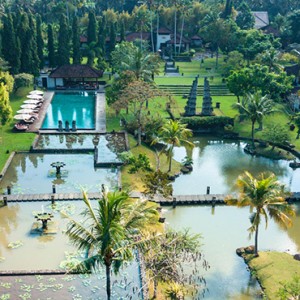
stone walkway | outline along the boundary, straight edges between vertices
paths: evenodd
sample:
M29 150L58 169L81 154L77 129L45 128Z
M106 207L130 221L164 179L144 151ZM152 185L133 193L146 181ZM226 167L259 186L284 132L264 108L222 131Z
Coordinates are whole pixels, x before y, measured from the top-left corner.
M99 91L96 96L96 121L95 128L97 132L104 133L106 132L106 104L105 93L103 89L103 93Z

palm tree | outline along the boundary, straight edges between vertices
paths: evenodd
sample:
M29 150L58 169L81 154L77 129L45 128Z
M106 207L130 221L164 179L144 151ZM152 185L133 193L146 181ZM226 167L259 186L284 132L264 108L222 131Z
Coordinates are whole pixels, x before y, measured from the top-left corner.
M169 120L159 129L158 136L154 141L154 143L157 142L162 142L169 145L165 151L166 151L169 164L169 170L168 168L169 173L171 171L172 163L173 151L175 146L179 147L179 146L183 145L189 148L193 148L194 144L186 139L190 137L192 137L192 132L191 130L186 128L187 124L183 124L178 121Z
M254 138L254 127L256 122L258 122L260 126L259 130L262 130L263 117L272 113L276 111L274 108L274 104L273 100L266 95L262 97L260 93L253 94L248 94L243 98L241 103L235 103L235 107L239 110L241 119L251 119L251 129L252 145L255 149Z
M255 243L254 254L258 257L258 237L259 225L264 217L266 225L267 228L269 218L273 218L275 222L284 227L291 226L292 223L290 217L296 215L293 209L285 200L285 198L288 194L283 185L279 182L274 173L261 173L256 179L253 175L246 171L246 172L239 176L237 180L237 186L239 190L239 194L238 199L227 199L226 203L230 205L234 205L238 207L244 207L248 206L254 211L250 216L251 226L248 230L250 233L250 238L254 232L255 234Z
M145 200L134 201L130 200L128 194L124 192L109 192L103 191L103 197L97 201L97 207L93 208L85 192L83 194L83 199L87 209L81 214L87 219L84 221L77 221L68 216L70 221L66 233L69 237L72 243L80 250L85 250L88 257L74 267L74 271L83 272L90 271L104 265L106 270L106 285L107 299L111 299L111 268L117 273L124 262L133 259L133 248L142 244L143 240L137 235L148 225L158 221L158 214L153 205L149 205Z
M152 75L157 74L158 74L160 62L160 59L158 55L144 51L141 49L135 46L134 50L130 53L126 60L124 60L121 64L123 68L123 69L128 70L134 72L135 75L137 80L152 81Z

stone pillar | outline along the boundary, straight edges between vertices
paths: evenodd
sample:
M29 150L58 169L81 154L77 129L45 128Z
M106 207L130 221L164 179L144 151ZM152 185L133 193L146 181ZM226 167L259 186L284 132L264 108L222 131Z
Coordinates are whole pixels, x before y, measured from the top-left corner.
M206 194L209 195L210 193L210 186L207 186Z

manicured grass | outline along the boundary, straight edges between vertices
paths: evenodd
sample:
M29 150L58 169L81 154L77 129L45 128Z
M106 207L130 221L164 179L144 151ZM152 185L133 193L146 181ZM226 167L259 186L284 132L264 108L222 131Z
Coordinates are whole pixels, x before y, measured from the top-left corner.
M4 126L0 126L0 172L5 164L5 163L9 156L11 152L16 151L22 151L29 150L34 140L35 134L31 133L16 132L12 129L16 121L13 120ZM32 87L27 88L21 88L14 94L10 95L10 100L13 111L13 115L15 115L15 112L20 109L20 105L22 105L25 99L26 95L32 90Z
M265 292L268 299L280 299L277 295L278 290L282 287L282 282L291 281L294 275L300 275L300 262L293 259L291 255L287 253L271 252L260 252L259 257L250 259L248 263L252 271L257 277L261 284Z
M142 191L144 190L143 185L142 178L143 174L140 172L133 174L128 173L129 166L122 166L122 183L124 187L128 186L132 190L137 190ZM128 135L130 147L131 152L135 155L137 155L140 153L146 154L150 161L152 168L155 169L156 167L156 159L154 151L149 147L143 143L141 146L136 146L137 142L132 135ZM162 172L167 172L168 168L168 163L165 155L162 155L160 159L160 168ZM172 166L172 171L168 174L174 174L180 171L180 163L174 160L173 159Z

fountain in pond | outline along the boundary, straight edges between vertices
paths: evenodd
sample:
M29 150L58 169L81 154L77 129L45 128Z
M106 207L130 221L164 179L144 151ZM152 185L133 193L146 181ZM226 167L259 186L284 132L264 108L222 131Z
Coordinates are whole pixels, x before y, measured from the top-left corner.
M34 217L36 220L36 222L34 222L31 229L31 233L33 234L37 233L44 234L53 234L57 233L58 230L57 223L53 221L52 220L54 216L53 214L49 212L45 212L44 209L43 205L42 204L42 209L40 212L36 212L34 213Z
M50 170L48 173L48 177L52 178L56 178L55 179L52 183L55 184L63 184L65 181L61 178L67 177L68 173L68 171L66 170L60 170L66 165L64 162L58 161L57 162L53 162L49 165L54 168L55 168L55 172L54 170Z
M65 166L65 163L61 162L54 162L50 164L52 165L51 166L55 168L56 168L56 175L58 175L56 176L61 175L61 168Z

